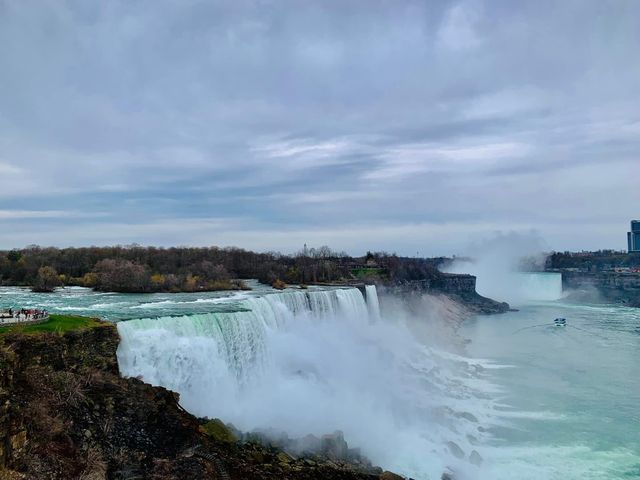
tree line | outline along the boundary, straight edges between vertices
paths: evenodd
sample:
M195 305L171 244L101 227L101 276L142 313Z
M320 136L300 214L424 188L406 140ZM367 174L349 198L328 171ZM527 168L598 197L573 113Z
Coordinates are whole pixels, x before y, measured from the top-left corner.
M240 279L257 279L263 283L280 285L288 283L299 284L341 282L358 278L364 280L401 280L433 277L438 274L432 260L401 257L383 252L367 254L361 257L353 257L326 247L305 249L293 255L284 255L277 252L259 253L237 248L201 247L177 247L167 248L132 246L62 248L31 246L26 248L0 252L0 284L31 286L34 290L46 292L63 285L85 286L101 291L134 292L180 292L187 291L241 289L247 287Z
M615 268L624 267L635 268L640 267L640 253L630 253L611 250L602 250L591 252L554 252L546 258L546 269L576 269L584 271L600 271Z

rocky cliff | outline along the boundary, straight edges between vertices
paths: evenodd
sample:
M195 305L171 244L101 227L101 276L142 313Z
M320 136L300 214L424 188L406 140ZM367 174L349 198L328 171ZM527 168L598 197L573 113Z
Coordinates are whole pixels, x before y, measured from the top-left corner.
M203 422L180 408L178 395L165 389L148 385L136 379L124 379L119 376L116 355L118 336L114 325L103 324L95 328L59 334L0 334L0 480L81 479L87 480L120 479L232 479L260 480L267 479L317 479L370 480L386 478L401 478L389 473L324 458L295 458L274 447L268 447L256 442L236 442L221 422Z
M422 293L439 294L444 294L468 308L471 312L481 314L494 314L503 313L509 310L509 305L505 302L499 302L489 298L479 295L476 290L476 276L465 274L456 274L443 273L433 278L427 279L398 281L391 283L385 284L387 291L393 294L401 296L412 295L418 295Z
M640 307L640 274L636 273L618 272L580 272L562 271L563 286L563 290L568 291L570 295L576 298L592 301L602 301L623 304L636 307Z

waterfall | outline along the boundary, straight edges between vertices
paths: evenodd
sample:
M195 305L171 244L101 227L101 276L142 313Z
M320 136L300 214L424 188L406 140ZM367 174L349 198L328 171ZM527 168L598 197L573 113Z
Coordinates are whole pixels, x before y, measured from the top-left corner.
M408 323L414 321L424 326L427 317L413 320L410 313L398 310L389 318L381 317L375 285L365 288L366 300L359 289L293 290L253 297L229 305L229 311L131 320L116 324L121 338L118 355L121 373L126 376L141 376L146 382L179 392L182 406L196 415L222 418L244 431L277 429L295 437L326 434L341 429L351 446L357 446L374 462L418 479L438 478L445 468L455 466L460 473L471 467L467 460L484 434L477 426L491 414L478 413L487 402L485 393L475 391L484 382L477 378L470 386L469 381L480 369L473 362L426 345L414 338ZM465 452L465 459L458 459L446 445L452 441Z
M544 272L520 272L517 268L519 257L514 259L507 253L496 252L497 254L481 257L476 261L456 261L444 270L449 273L468 273L477 277L476 286L476 291L480 294L496 300L505 301L515 305L524 305L532 301L550 301L562 299L562 279L560 273Z
M562 285L562 277L560 273L534 272L518 273L523 298L534 300L552 301L561 299L563 294Z
M366 295L366 300L369 311L369 315L375 320L379 320L381 315L380 314L380 309L378 296L377 291L375 285L366 285L365 289Z
M241 382L258 373L269 360L266 351L266 336L268 330L278 330L299 317L309 317L318 320L340 316L350 321L366 323L368 316L367 306L360 291L353 289L306 292L288 292L276 293L242 301L235 312L199 314L140 319L117 323L122 342L118 352L122 372L127 375L140 375L139 367L145 371L143 375L149 382L180 390L182 386L180 382L189 381L200 372L206 371L212 358L219 360L226 366L225 370ZM211 358L188 359L183 355L176 355L178 363L190 363L190 372L174 377L172 368L166 363L170 358L148 358L157 354L159 346L155 345L148 349L143 334L152 337L156 335L169 335L177 337L179 342L194 338L211 348ZM193 364L197 360L204 360L204 364Z

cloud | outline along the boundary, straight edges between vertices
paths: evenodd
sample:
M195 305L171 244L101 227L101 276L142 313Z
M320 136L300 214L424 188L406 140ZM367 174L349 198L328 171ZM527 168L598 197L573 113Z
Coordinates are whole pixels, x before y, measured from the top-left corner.
M438 43L442 48L455 51L471 49L479 47L482 41L480 34L476 27L480 17L479 6L478 2L471 2L467 1L455 4L448 10L438 32Z
M40 211L34 210L0 210L0 219L5 221L12 220L46 219L58 219L62 218L65 219L94 218L97 216L104 216L105 214L88 213L77 211L45 210Z
M491 143L483 142L475 145L425 144L412 144L393 147L376 155L383 161L378 169L367 172L363 177L372 180L400 180L421 173L441 171L446 172L458 173L464 168L467 172L485 169L505 161L509 161L529 155L531 149L528 145L516 143Z
M556 249L625 248L627 220L638 215L637 165L640 145L639 63L633 61L640 46L640 5L633 2L539 2L439 1L331 0L323 2L220 1L118 0L106 3L69 0L35 5L28 2L0 2L0 199L3 225L20 225L20 234L0 236L0 247L8 248L30 243L60 244L149 243L223 243L288 250L302 241L361 252L373 247L410 253L418 249L426 254L447 251L463 237L491 236L496 231L536 231ZM440 225L475 225L468 233Z

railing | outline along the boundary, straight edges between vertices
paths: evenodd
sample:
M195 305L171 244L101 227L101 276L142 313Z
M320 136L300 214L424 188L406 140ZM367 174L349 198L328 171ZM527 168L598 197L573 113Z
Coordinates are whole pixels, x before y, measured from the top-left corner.
M49 320L49 316L48 312L26 313L18 311L16 312L0 312L0 326L6 326L24 324L32 324L41 323Z

